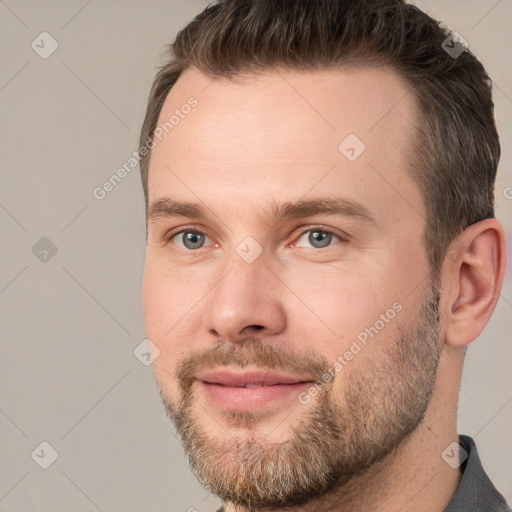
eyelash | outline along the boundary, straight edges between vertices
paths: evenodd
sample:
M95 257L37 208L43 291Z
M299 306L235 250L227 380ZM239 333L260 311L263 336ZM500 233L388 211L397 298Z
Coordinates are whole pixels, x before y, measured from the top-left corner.
M323 233L330 234L337 238L342 242L347 242L347 239L337 234L332 231L325 229L319 226L313 226L301 232L297 239L298 240L303 237L303 235L309 232L318 231ZM191 232L197 234L203 235L210 238L207 234L200 230L195 229L186 227L176 232L172 232L165 237L166 244L170 242L177 236L184 233ZM323 248L314 248L312 247L307 249L317 251L326 250L332 247L335 244L333 244ZM201 248L193 250L194 249L185 249L179 248L179 250L187 252L198 252L205 247L201 247Z

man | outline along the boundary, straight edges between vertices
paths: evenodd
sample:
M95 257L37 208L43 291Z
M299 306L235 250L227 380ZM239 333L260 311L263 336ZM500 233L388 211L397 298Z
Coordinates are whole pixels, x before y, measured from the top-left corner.
M224 501L223 511L455 511L510 510L481 467L473 439L457 434L456 411L465 348L482 332L498 301L507 263L504 229L493 213L493 188L500 151L494 120L490 81L483 67L462 43L422 12L400 0L225 0L207 7L175 38L173 59L159 71L152 88L141 136L141 170L146 202L148 238L143 293L146 325L157 383L167 412L176 427L195 474L208 489Z

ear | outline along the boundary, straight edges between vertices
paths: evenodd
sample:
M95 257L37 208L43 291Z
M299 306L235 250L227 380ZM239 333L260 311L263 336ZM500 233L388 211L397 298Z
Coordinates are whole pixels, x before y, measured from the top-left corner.
M506 237L503 227L499 221L493 218L481 221L468 227L448 247L442 271L442 285L447 294L444 312L445 316L444 327L446 345L459 348L466 346L478 337L491 317L500 295L506 271L507 263Z

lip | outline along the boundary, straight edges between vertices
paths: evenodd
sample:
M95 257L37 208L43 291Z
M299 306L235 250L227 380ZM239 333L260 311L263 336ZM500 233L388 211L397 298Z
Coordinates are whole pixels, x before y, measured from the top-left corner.
M196 380L208 396L219 408L231 410L252 410L276 401L288 398L311 386L313 381L308 377L296 376L270 371L257 371L235 372L224 370L213 370L202 373Z

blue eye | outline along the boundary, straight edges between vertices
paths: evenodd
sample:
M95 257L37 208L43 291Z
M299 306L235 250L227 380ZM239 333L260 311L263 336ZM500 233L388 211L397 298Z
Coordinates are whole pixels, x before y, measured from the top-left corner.
M314 248L321 249L329 246L333 238L333 237L341 241L339 237L332 232L317 228L313 228L304 232L299 239L299 242L305 235L310 234L307 238L309 244L310 243Z
M188 250L201 249L204 244L205 238L210 238L203 233L199 231L191 230L183 230L177 233L176 233L170 237L171 240L178 237L178 235L185 235L181 237L183 248Z

